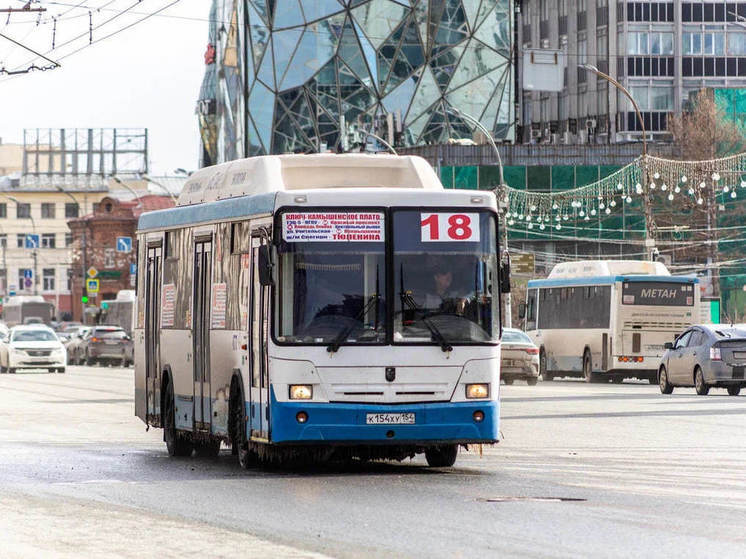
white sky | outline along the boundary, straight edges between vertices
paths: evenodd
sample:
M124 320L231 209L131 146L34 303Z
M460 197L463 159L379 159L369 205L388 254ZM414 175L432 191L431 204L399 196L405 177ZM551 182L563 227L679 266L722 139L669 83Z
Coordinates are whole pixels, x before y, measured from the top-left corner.
M51 71L23 74L11 79L0 74L0 136L4 143L22 143L23 128L100 128L109 127L149 129L151 175L173 174L175 168L194 170L198 165L199 139L197 122L194 110L204 71L204 54L207 43L210 0L182 0L162 13L165 17L155 16L102 42L94 44L62 61L62 67ZM51 47L51 25L32 26L16 24L5 25L5 14L0 14L0 32L45 52ZM143 0L136 10L141 15L119 20L99 32L102 36L167 4L167 0ZM58 45L65 31L76 33L89 27L85 11L82 16L58 25ZM12 67L8 58L9 44L0 36L0 66ZM50 14L58 14L68 8L48 5ZM111 15L101 12L94 15L94 24ZM22 50L15 48L12 62L18 63ZM88 5L104 5L100 0L86 0ZM11 0L13 7L18 7L18 0ZM66 0L70 4L81 0ZM121 6L134 4L131 0ZM55 59L55 52L47 55ZM180 19L174 16L197 19Z

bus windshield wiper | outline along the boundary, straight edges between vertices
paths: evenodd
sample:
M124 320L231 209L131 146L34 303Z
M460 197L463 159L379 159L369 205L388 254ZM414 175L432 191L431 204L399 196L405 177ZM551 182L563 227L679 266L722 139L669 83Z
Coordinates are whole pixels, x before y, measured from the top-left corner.
M379 299L379 289L378 272L376 275L376 292L372 294L366 303L354 319L354 323L352 323L341 331L333 341L327 347L327 351L330 353L334 353L338 350L340 346L347 338L357 325L357 323L361 321L368 312L374 303L377 303ZM376 317L376 331L377 329L377 319Z
M422 313L422 321L431 333L436 342L438 342L443 352L449 352L453 350L453 347L437 327L429 319L424 309L420 308L411 296L411 292L404 290L403 265L400 274L400 298L402 302L412 310L418 311Z

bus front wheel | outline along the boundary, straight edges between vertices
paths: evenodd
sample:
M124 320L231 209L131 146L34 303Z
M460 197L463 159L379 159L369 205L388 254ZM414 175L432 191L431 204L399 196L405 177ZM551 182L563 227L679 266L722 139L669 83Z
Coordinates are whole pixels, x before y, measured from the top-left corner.
M427 462L430 467L450 467L454 465L458 454L458 445L454 444L449 445L443 445L429 448L425 451L425 455Z

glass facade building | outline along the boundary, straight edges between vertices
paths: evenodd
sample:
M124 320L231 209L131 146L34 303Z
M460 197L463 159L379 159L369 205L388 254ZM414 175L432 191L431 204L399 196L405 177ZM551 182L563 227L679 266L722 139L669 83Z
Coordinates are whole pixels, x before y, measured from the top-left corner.
M513 140L514 104L514 79L512 59L513 3L508 0L213 0L208 48L204 58L207 66L198 106L204 165L260 154L349 149L366 142L368 131L404 146L444 142L451 138L471 138L473 129L449 110L451 106L479 119L499 139Z

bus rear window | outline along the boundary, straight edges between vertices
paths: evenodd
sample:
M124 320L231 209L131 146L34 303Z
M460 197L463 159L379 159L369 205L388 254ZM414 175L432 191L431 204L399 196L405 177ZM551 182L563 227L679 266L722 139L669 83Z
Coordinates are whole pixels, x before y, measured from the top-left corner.
M622 290L622 305L677 306L694 306L694 285L686 283L662 282L624 282Z

